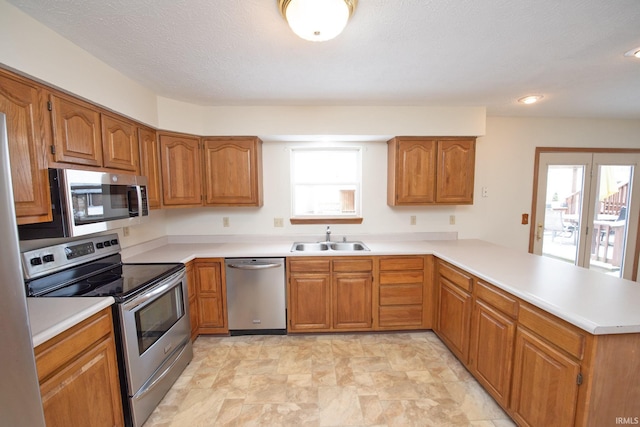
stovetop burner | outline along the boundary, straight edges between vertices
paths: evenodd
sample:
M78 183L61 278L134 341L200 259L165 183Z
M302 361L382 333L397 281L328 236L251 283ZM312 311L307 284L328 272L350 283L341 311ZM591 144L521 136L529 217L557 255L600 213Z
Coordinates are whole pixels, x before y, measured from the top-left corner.
M120 301L136 294L145 288L160 281L185 267L182 263L134 264L122 264L120 253L112 250L109 255L92 254L90 250L84 250L81 256L86 257L86 253L90 252L90 258L84 263L77 262L74 256L67 255L69 266L64 265L66 261L59 256L56 257L56 262L63 265L51 274L44 274L26 282L28 296L65 297L82 297L111 296ZM92 245L92 240L80 242L80 246L85 249ZM79 247L78 242L72 242L73 247ZM69 254L67 250L59 252ZM42 260L46 261L46 257L42 256Z

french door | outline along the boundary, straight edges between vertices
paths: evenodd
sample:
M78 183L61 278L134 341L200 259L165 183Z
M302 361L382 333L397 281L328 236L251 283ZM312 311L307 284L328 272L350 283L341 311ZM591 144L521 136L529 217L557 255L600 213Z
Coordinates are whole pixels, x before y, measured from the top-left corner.
M534 217L530 248L533 253L550 257L615 276L630 279L635 278L637 270L637 244L640 209L640 152L590 152L578 151L554 152L538 152L534 207Z

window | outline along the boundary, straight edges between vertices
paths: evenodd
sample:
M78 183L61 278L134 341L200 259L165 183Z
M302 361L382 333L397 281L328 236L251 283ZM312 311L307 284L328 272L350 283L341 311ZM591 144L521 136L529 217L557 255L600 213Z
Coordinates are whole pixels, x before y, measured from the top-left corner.
M348 147L313 147L295 148L291 150L292 219L306 220L323 219L326 223L329 219L339 220L361 219L361 205L360 201L361 187L361 147Z

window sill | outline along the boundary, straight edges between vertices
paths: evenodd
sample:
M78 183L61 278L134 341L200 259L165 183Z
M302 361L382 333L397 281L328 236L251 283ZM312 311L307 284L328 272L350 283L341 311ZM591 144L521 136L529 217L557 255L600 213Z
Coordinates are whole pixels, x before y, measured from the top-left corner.
M361 224L363 221L363 217L357 217L343 218L327 217L323 218L319 217L317 218L290 218L290 222L292 225L305 224Z

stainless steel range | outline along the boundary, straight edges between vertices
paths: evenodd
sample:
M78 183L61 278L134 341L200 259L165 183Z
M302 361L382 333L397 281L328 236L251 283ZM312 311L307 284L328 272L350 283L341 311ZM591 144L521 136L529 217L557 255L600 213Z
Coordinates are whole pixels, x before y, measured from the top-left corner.
M186 278L184 264L123 264L121 260L120 247L117 234L109 234L60 244L22 253L22 260L28 297L84 297L111 296L117 301L113 308L125 421L126 426L141 426L192 359Z

